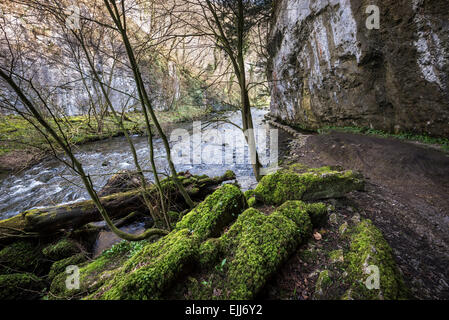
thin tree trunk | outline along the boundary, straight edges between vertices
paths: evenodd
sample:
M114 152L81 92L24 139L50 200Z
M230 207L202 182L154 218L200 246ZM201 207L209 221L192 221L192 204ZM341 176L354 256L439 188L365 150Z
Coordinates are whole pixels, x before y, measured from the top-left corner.
M56 142L70 159L71 163L71 167L81 178L85 187L98 210L110 229L119 237L131 241L137 241L148 238L156 234L163 234L168 231L157 229L151 229L147 230L140 235L133 235L125 233L114 226L112 221L108 215L97 194L90 179L86 174L80 162L76 158L72 152L69 144L67 140L63 141L61 138L41 115L33 104L26 96L12 78L7 75L0 69L0 75L11 87L16 93L23 104L27 107L34 117L45 130Z
M182 184L178 178L176 169L172 160L170 146L167 138L161 127L155 114L147 93L144 84L137 61L136 61L133 50L126 32L126 20L123 1L122 6L124 23L121 22L119 12L117 7L115 1L103 0L116 26L122 37L133 73L139 90L143 98L143 103L147 108L153 122L163 142L164 147L166 151L167 160L172 176L173 182L174 182L185 199L186 203L192 208L195 206ZM146 108L143 108L144 113L146 114ZM149 126L148 120L146 125ZM152 130L149 127L148 130Z
M122 118L118 116L113 105L109 98L109 94L106 90L94 66L87 49L85 46L84 41L81 34L79 37L75 34L79 41L85 54L90 67L96 80L99 84L107 105L111 111L115 120L119 126L124 135L131 150L132 155L135 166L140 179L143 190L142 191L142 195L147 205L150 212L151 217L155 220L157 219L151 203L148 198L147 193L147 187L146 180L139 162L136 150L134 144L129 136L128 132L124 126ZM155 165L152 168L155 177L157 177L157 171ZM150 141L152 142L152 136L150 131L148 136ZM150 154L153 147L151 142L150 149ZM163 215L167 214L166 213L163 207ZM159 183L159 178L156 181L157 186ZM168 224L166 228L171 228Z

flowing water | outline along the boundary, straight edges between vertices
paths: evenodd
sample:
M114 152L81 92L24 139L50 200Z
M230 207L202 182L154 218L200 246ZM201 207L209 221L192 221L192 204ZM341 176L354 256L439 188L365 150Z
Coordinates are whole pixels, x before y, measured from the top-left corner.
M82 186L79 177L58 160L51 159L44 161L33 167L18 174L6 176L0 183L0 219L4 219L29 209L79 201L90 198ZM177 171L184 171L188 170L193 174L205 174L211 176L220 176L227 170L232 170L237 174L237 179L243 190L251 189L256 183L249 161L242 163L236 151L229 153L226 148L225 138L238 129L230 123L217 123L211 126L218 130L211 133L207 141L202 141L200 150L209 155L209 161L184 161L176 165ZM131 170L135 169L127 141L123 136L91 143L77 147L75 154L83 165L86 172L90 174L97 190L101 189L113 173L126 169ZM139 159L145 171L150 169L147 137L132 136ZM158 138L154 140L156 164L160 172L169 172L162 140ZM253 118L256 129L265 129L264 116L267 111L263 110L253 110ZM239 112L226 114L227 119L241 126L241 117ZM198 151L194 146L194 138L190 144L190 159L194 158ZM180 124L177 128L188 130L191 136L193 123ZM259 152L267 152L269 144L269 137L268 142L260 147ZM182 148L176 148L178 153L187 151ZM205 128L204 122L202 126L196 124L195 128ZM247 146L245 147L245 160L248 156ZM173 128L167 132L169 137L175 128ZM151 181L151 173L147 173L148 177ZM230 157L231 161L225 160L225 157ZM212 160L216 160L214 164L210 164ZM184 149L189 149L188 145Z

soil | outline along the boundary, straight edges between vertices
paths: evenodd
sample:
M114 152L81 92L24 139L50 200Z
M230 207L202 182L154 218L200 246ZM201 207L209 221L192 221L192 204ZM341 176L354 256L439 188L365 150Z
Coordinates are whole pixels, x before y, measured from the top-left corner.
M419 299L449 299L449 170L449 154L432 147L396 139L338 132L332 132L322 135L298 135L294 137L284 138L281 144L288 143L284 157L287 163L301 163L310 167L318 167L326 165L336 165L361 172L367 180L366 192L353 192L343 199L331 200L336 207L337 224L328 223L320 232L322 239L318 241L313 239L298 250L266 287L264 297L268 299L309 299L332 298L326 294L319 296L315 293L315 283L320 270L338 269L330 263L328 253L345 245L339 234L338 228L345 220L351 226L353 216L370 219L381 231L393 250L396 262L414 298ZM308 252L316 252L310 262L303 255ZM340 289L344 289L344 283L340 283Z

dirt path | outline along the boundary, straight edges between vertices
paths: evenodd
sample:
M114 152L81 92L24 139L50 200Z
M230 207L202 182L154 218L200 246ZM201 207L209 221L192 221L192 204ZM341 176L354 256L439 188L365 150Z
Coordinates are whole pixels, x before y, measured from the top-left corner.
M288 159L313 167L328 165L337 165L362 172L368 181L366 192L355 192L350 194L347 200L359 209L361 217L371 219L382 231L385 237L393 249L398 264L415 297L421 299L449 299L449 155L433 148L395 139L336 132L323 135L313 135L301 136L294 139L290 137Z

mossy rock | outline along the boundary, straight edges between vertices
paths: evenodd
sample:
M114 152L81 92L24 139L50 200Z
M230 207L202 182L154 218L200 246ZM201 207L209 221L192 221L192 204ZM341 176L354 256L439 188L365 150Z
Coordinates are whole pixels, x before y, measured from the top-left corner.
M44 264L42 260L42 256L38 247L34 244L30 242L24 241L19 241L7 246L0 251L0 274L7 274L20 272L24 272L41 273Z
M26 300L35 299L39 297L41 292L45 289L45 284L43 280L32 274L28 273L16 273L10 274L0 275L0 300Z
M236 219L239 214L248 207L243 194L237 186L229 184L226 184L218 189L212 194L210 195L194 209L183 217L182 220L177 223L175 230L188 229L199 241L203 241L211 237L215 237L219 236L226 226Z
M223 176L226 180L225 181L235 180L236 178L236 174L231 170L227 170Z
M346 256L348 277L352 283L350 289L345 295L345 299L368 300L374 300L381 299L390 300L405 299L409 297L409 292L405 285L399 270L394 260L392 250L384 238L379 229L374 226L370 220L364 220L352 229L350 250ZM378 267L380 279L379 284L379 289L374 288L368 289L365 283L372 273L369 269L370 265Z
M326 204L322 203L313 203L307 204L303 203L304 210L306 210L309 215L311 219L311 221L314 227L320 227L326 224L328 220L328 213L336 209L332 206L327 206Z
M317 227L321 226L327 221L328 211L332 208L329 208L326 204L322 203L313 203L309 204L301 201L286 201L285 203L276 209L276 211L280 212L295 221L298 225L302 225L305 232L309 234L311 231L312 226ZM309 227L308 223L309 219L311 223Z
M73 240L69 239L63 239L46 247L42 251L43 255L47 258L51 260L56 261L64 259L72 256L77 254L81 252L81 246Z
M254 190L248 190L244 192L244 195L247 200L248 200L253 197L254 197L255 193L254 194Z
M89 297L89 299L126 300L138 300L159 299L164 290L171 285L180 274L194 264L195 258L198 252L198 241L187 228L173 232L154 243L149 244L127 261L122 266L110 281L105 284L94 294Z
M257 203L257 201L255 197L252 197L247 200L248 207L255 207L255 206Z
M186 283L187 291L191 293L193 299L251 299L256 297L268 280L286 260L302 241L311 235L312 227L312 222L307 210L307 205L299 201L291 201L286 203L270 215L266 215L253 208L248 209L240 215L227 232L217 239L210 239L200 245L200 265L204 270L203 276L207 281L190 281Z
M296 248L302 237L301 226L297 226L294 221L283 215L282 213L276 212L268 216L252 208L244 212L226 234L221 238L222 246L225 250L228 262L225 266L225 278L224 283L223 298L230 299L252 299L263 287L268 279L288 257L291 252Z
M330 167L324 167L317 169L311 169L307 172L299 174L292 170L286 169L280 170L275 173L263 177L257 186L254 191L257 200L270 205L279 205L289 200L307 200L307 201L332 198L339 198L352 191L364 189L364 181L359 174L357 174L352 171L337 171Z
M316 282L315 289L315 297L319 298L324 296L327 290L332 284L331 274L329 270L324 270L322 271L321 271Z
M221 247L220 240L215 238L212 238L202 243L199 248L198 257L199 263L202 268L213 265L218 258L221 252Z
M298 227L298 231L301 241L306 240L311 235L312 231L312 223L311 218L308 213L308 205L307 205L300 201L286 201L283 205L276 209L276 212L279 213L293 221Z
M73 265L79 265L85 262L87 259L86 255L84 253L80 253L73 256L54 262L51 267L48 275L48 279L50 282L59 274L65 272L66 268L67 267Z
M129 257L129 252L125 250L109 250L104 252L97 258L95 260L86 262L79 264L80 284L80 289L68 289L66 285L66 280L70 274L65 273L65 268L60 273L50 275L53 277L50 288L51 296L54 299L80 299L96 291L99 287L113 276L118 269ZM72 265L76 265L75 260L83 258L77 255L75 256L58 262L54 267L55 273L57 268L62 268L62 265L69 263L65 267Z

